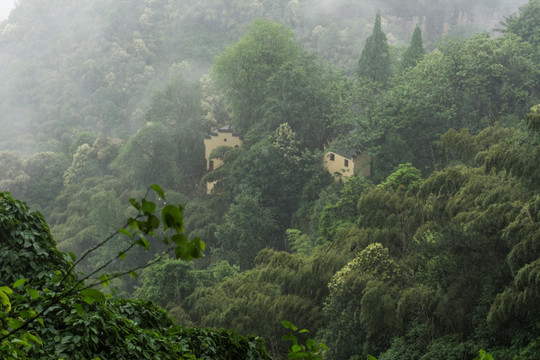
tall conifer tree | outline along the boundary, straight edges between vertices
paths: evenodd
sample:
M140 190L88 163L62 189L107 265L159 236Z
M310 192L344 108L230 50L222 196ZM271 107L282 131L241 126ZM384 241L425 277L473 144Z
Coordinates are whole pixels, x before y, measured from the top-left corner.
M414 67L423 57L426 51L423 46L421 31L418 24L415 29L409 46L406 50L403 55L402 62L402 68L405 69L410 67Z
M387 82L390 75L390 55L386 37L381 28L381 19L379 11L376 16L375 22L372 34L367 39L358 63L357 76L360 79L365 78L385 85Z

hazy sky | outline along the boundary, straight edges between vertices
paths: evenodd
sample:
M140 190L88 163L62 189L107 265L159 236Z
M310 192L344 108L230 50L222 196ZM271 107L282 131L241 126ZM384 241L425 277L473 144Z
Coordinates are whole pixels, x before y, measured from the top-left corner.
M11 10L14 8L16 0L0 0L0 21L1 21L7 18Z

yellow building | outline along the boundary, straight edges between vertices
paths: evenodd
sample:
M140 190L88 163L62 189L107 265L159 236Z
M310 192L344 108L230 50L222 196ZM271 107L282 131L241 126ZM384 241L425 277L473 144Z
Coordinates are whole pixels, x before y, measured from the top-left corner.
M371 174L371 157L366 153L355 149L344 152L340 151L335 152L331 151L326 152L324 159L324 165L333 176L338 179L354 175L362 177L369 177Z
M240 147L244 144L243 143L238 134L234 133L231 125L226 125L212 130L211 134L204 139L205 151L205 157L207 164L207 170L212 171L222 166L224 162L219 158L210 159L210 155L212 151L221 146ZM207 184L207 193L211 192L215 183L213 182Z

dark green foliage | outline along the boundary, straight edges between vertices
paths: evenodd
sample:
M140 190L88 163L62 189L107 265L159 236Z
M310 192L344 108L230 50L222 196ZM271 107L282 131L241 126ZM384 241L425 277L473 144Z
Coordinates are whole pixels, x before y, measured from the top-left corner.
M289 59L269 78L265 90L259 89L265 93L265 101L261 108L263 126L268 131L272 131L277 128L279 124L287 123L296 134L302 148L321 149L323 145L331 139L334 134L334 126L332 119L335 104L338 100L340 95L340 87L347 80L314 57L301 52L298 56Z
M30 212L27 206L13 199L6 193L0 193L0 233L2 246L0 276L3 284L13 284L14 292L5 286L0 289L2 304L0 311L0 353L3 358L40 358L44 359L69 358L75 359L100 358L131 359L135 358L178 359L208 358L213 359L269 359L261 338L240 336L225 330L186 329L173 324L164 311L157 308L153 303L121 299L110 300L93 287L83 287L83 283L71 272L72 266L65 255L57 251L47 226L40 214ZM148 222L137 220L138 226L142 229L153 223L150 203L144 200L140 203L133 199L134 206L150 216ZM172 211L164 210L165 227L178 228L178 220ZM154 187L160 196L164 196L160 187ZM17 335L24 339L17 342ZM27 345L27 339L34 340ZM190 258L184 254L182 258ZM36 311L40 317L36 318Z
M288 334L284 335L282 338L286 341L290 341L291 345L289 348L288 358L291 359L318 360L322 360L321 354L326 350L328 350L325 344L318 344L312 339L308 338L305 345L299 342L296 334L305 334L310 332L305 329L300 330L293 324L288 321L282 321L282 324L285 328L290 329Z
M528 114L530 135L518 134L510 141L500 143L492 147L491 151L486 155L485 160L487 171L492 170L499 171L503 170L512 175L519 178L533 189L537 189L540 185L540 170L537 165L540 160L540 149L537 125L538 117L538 105L532 108L531 113ZM526 153L526 157L521 156Z
M213 71L215 82L224 93L233 111L232 121L236 131L240 133L248 145L252 145L274 132L280 124L287 123L297 135L302 147L319 148L333 136L332 112L334 103L340 95L338 88L346 80L313 57L302 51L292 39L292 33L282 26L268 22L257 21L250 28L246 35L217 58Z
M414 30L409 47L406 50L403 54L402 59L401 65L404 70L410 67L414 67L422 59L426 52L423 46L422 39L421 31L418 25L417 25Z
M339 359L374 354L383 359L451 359L473 358L479 347L490 348L498 346L496 357L517 359L527 348L532 350L526 356L536 356L534 344L537 338L538 313L534 304L538 302L537 275L539 226L538 215L538 186L532 186L530 177L512 170L514 163L500 162L496 171L487 166L495 154L503 158L514 153L522 154L518 159L532 168L536 158L523 155L533 153L538 144L536 137L498 126L486 129L477 135L453 131L443 136L444 142L463 155L460 159L472 165L451 167L433 174L417 187L418 191L406 192L403 187L390 185L401 180L406 165L389 177L385 184L364 190L360 196L354 222L347 231L336 232L326 254L342 253L347 254L374 247L378 241L387 247L383 262L362 267L359 258L367 253L363 250L334 276L329 285L330 293L326 301L325 313L328 317L327 325L321 330L321 336L329 346L328 359ZM384 263L399 267L399 281L377 267ZM416 181L420 178L416 172L412 178Z
M219 228L228 230L222 234L227 236L227 243L232 244L236 241L242 239L243 246L249 246L249 241L253 240L253 249L249 258L254 259L257 251L265 247L277 249L285 249L284 240L285 230L290 227L292 215L298 210L300 198L308 194L303 193L305 184L303 180L312 176L319 176L321 172L320 158L315 157L308 151L301 152L300 145L296 134L286 122L278 126L271 136L262 139L248 149L235 151L238 156L230 163L226 162L228 168L225 174L223 195L231 202L231 206L226 217L227 221ZM249 210L266 217L255 220L250 213L239 209ZM271 231L263 235L256 230L258 225ZM314 196L305 197L306 202L314 201ZM232 221L237 224L232 226ZM231 215L234 209L235 215Z
M250 360L271 360L271 358L267 353L264 341L261 337L255 336L242 336L238 334L233 330L229 330L223 329L217 330L201 328L192 328L174 327L166 333L174 341L176 345L186 348L198 359L227 360L243 359Z
M346 179L340 193L340 197L338 201L333 204L327 204L320 213L318 224L318 234L322 237L323 241L331 240L335 235L338 229L350 227L354 221L358 211L358 200L362 192L370 184L364 179L352 176Z
M403 284L405 272L388 256L388 249L377 243L368 246L363 250L341 270L336 273L328 285L330 292L325 304L325 313L329 321L324 333L324 338L329 347L328 359L347 359L354 355L359 355L366 357L368 353L379 353L389 345L388 341L394 336L398 334L401 326L396 313L398 294L397 287Z
M26 278L29 284L42 284L50 282L52 278L56 277L56 270L62 276L66 274L69 268L65 255L56 250L55 242L50 234L48 226L42 216L38 213L32 213L25 204L15 200L7 193L0 193L0 237L1 275L2 283L8 285L21 278Z
M139 280L140 286L134 293L135 297L153 301L159 306L164 308L170 303L179 304L192 293L202 279L199 279L191 264L183 260L173 259L166 258L145 269L141 272Z
M176 183L176 174L179 170L176 161L178 154L178 149L176 144L176 140L166 126L159 123L149 123L143 127L133 136L128 141L120 151L118 158L115 160L114 167L124 174L127 178L139 188L143 187L150 182L159 182L169 187L175 187Z
M264 90L267 82L280 68L285 63L292 60L300 53L300 49L292 40L293 33L283 26L266 21L259 20L252 24L246 35L237 43L219 56L216 60L213 71L216 81L227 97L234 113L233 124L236 130L243 135L261 118L261 108L265 101L266 94Z
M401 188L405 190L410 191L414 193L418 191L420 186L422 182L422 179L420 171L412 166L409 162L405 164L400 164L397 170L393 173L387 177L387 179L380 184L381 186L394 189L395 190Z
M361 81L365 79L371 81L384 85L386 85L391 74L390 69L391 60L388 46L386 36L381 28L381 17L379 12L378 12L375 19L372 34L367 38L359 60L356 75Z
M236 264L240 265L242 269L247 269L253 267L253 261L259 251L265 248L276 248L280 239L278 224L275 219L276 217L271 208L266 208L261 205L261 196L257 193L239 195L235 199L235 203L231 206L224 219L224 223L217 227L215 236L218 240L218 247L217 251L221 253L220 257L227 259Z
M281 341L281 336L285 333L279 323L285 318L290 319L295 322L304 324L313 329L318 329L321 324L321 302L325 295L325 282L320 280L319 276L312 276L321 272L314 268L316 262L302 256L268 250L262 250L256 259L256 267L209 287L198 288L189 299L192 305L188 306L188 312L194 321L205 326L234 328L241 333L257 333L268 339L268 346L270 351L277 356L287 354L286 344Z
M427 352L419 359L424 360L431 360L429 359L443 360L447 359L452 360L457 360L466 358L470 358L477 353L477 346L472 342L460 342L457 336L449 335L438 339L428 346Z
M520 8L519 14L515 14L506 18L506 31L517 35L534 46L539 52L540 48L540 25L539 21L540 15L540 2L537 0L530 0L529 2Z
M198 85L190 82L179 75L170 82L164 90L156 93L153 97L151 106L146 115L147 123L136 132L120 150L119 154L112 167L118 171L138 188L144 188L150 183L160 183L168 188L185 191L197 184L204 171L204 162L203 158L204 150L202 139L205 135L204 126L200 120L202 116L201 102L202 96Z
M413 156L412 164L423 171L427 166L435 170L439 161L439 150L436 142L439 136L451 128L458 129L465 127L471 131L476 132L499 121L506 125L515 124L525 115L535 98L539 88L538 68L533 61L533 53L530 45L513 36L508 35L497 39L490 39L482 34L465 41L447 42L439 47L440 51L430 53L417 65L397 78L396 83L388 92L384 102L384 115L379 115L389 128L388 133L397 132L406 145L401 147L403 152L409 151ZM383 146L379 155L384 157L387 151ZM388 136L385 141L393 139ZM377 156L373 163L377 164Z
M8 190L15 196L31 203L43 210L48 209L59 194L63 186L63 177L67 164L64 157L60 154L49 152L44 152L36 153L24 160L19 152L11 151L0 151L0 184L0 189Z

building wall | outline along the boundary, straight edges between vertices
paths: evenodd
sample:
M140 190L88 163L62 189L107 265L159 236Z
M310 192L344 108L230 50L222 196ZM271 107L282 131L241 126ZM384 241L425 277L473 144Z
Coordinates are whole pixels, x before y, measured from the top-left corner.
M205 157L207 164L207 170L210 170L210 162L209 158L212 151L220 146L224 146L239 147L243 145L242 140L237 136L230 132L218 132L217 134L213 133L209 138L204 138L205 152ZM223 165L223 161L220 159L213 159L213 169L216 169Z
M328 170L332 175L339 174L344 177L348 177L354 174L354 166L352 161L334 152L327 152L324 157L325 165ZM346 167L345 163L346 160L348 163Z
M220 146L241 147L243 144L242 140L236 135L229 131L217 131L219 132L214 132L208 137L204 139L205 151L205 157L207 165L207 171L211 171L217 169L223 165L223 160L216 158L211 160L209 159L211 152ZM214 187L216 182L209 182L206 184L207 190L207 194L211 193Z
M207 194L211 194L214 187L217 182L218 181L214 181L212 182L207 182L206 185L206 192Z
M324 165L332 175L337 175L343 177L349 177L353 175L364 177L369 177L371 174L371 170L370 163L371 159L369 155L365 153L361 153L357 156L351 158L347 158L337 153L329 151L324 155Z

